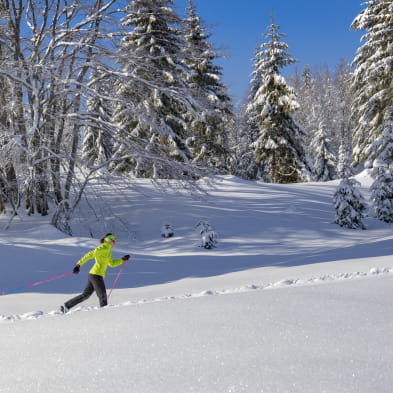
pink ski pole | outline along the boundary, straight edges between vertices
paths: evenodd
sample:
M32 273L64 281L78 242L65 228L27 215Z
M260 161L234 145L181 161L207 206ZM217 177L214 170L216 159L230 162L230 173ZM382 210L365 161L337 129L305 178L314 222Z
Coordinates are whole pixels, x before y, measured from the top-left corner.
M118 273L113 283L111 288L110 289L108 296L107 294L107 298L109 301L109 298L114 288L117 283L122 272L125 266L126 262L126 260L124 260Z
M13 290L5 291L1 292L1 295L6 295L12 293L17 292L21 290L36 286L40 285L47 282L54 280L73 274L72 270L71 272L66 273L40 281L26 285L17 288L11 289Z

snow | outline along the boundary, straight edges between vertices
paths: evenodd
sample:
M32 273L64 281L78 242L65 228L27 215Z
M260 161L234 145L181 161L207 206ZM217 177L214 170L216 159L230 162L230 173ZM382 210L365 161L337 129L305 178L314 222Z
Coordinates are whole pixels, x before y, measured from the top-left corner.
M333 195L338 182L277 185L249 182L229 176L199 182L203 192L191 194L175 184L164 193L145 180L134 180L128 185L121 181L108 184L92 183L72 225L74 236L68 237L48 224L48 218L18 216L0 235L1 264L0 295L0 393L104 392L121 393L228 393L236 392L259 393L390 393L393 380L392 317L393 277L392 249L393 235L390 225L370 217L366 219L367 230L344 229L334 224ZM113 250L114 257L132 253L109 300L109 306L99 310L95 295L65 315L58 313L59 305L83 289L89 264L84 265L80 274L67 276L7 294L9 291L71 271L74 264L85 252L96 246L100 236L111 231L116 232L119 241ZM199 247L200 241L197 223L208 220L218 235L217 247L209 250ZM370 179L366 171L356 178L363 185L362 194L369 197ZM161 237L162 224L171 222L174 234L171 238ZM107 272L106 283L109 290L119 271L116 267ZM1 216L1 227L8 225L9 217Z

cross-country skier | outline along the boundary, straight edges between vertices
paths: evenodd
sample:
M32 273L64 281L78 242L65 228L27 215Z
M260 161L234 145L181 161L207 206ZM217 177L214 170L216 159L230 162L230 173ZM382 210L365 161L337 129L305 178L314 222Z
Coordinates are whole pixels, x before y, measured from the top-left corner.
M60 308L63 313L65 313L71 308L89 298L95 290L99 300L100 307L103 307L107 305L107 298L106 289L104 281L105 274L108 266L115 267L121 264L125 261L129 259L130 255L126 255L119 259L113 260L111 250L116 241L116 237L112 234L108 232L100 241L101 244L96 248L87 253L78 261L73 269L73 274L78 274L81 266L89 260L94 258L95 262L89 272L87 284L83 292L79 295L67 301Z

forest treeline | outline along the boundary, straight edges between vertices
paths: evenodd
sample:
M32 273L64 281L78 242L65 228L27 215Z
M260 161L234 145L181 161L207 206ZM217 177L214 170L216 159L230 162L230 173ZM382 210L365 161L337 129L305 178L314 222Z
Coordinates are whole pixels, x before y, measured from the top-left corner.
M278 25L272 19L254 53L254 69L244 103L236 109L222 79L222 69L215 62L222 54L211 44L211 33L199 16L193 0L189 0L183 17L176 12L173 0L134 0L123 3L115 0L77 1L55 0L0 1L0 211L11 211L15 216L21 208L30 214L53 215L52 223L67 232L68 222L91 178L122 176L126 178L176 179L189 182L213 174L232 174L251 180L279 183L329 180L348 177L359 168L375 168L375 177L390 170L392 156L391 148L392 100L391 83L392 1L370 1L350 26L354 29L365 31L362 44L352 63L342 59L334 70L306 68L285 79L281 73L284 67L294 62Z

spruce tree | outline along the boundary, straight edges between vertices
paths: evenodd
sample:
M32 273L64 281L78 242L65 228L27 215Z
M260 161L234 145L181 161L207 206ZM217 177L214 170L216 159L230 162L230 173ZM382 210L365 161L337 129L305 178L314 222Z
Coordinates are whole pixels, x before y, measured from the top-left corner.
M377 218L386 222L393 222L392 161L393 146L392 141L392 125L393 115L391 77L393 70L393 64L391 60L393 53L392 43L393 39L393 15L392 11L393 1L389 0L372 0L365 3L366 8L362 10L352 23L352 28L366 31L362 38L363 44L359 49L354 61L356 67L353 80L353 88L355 96L353 108L353 117L357 124L353 138L354 146L354 164L363 164L368 168L373 168L371 173L375 180L371 187L371 197Z
M339 152L337 170L338 177L341 179L349 177L352 175L351 162L351 156L348 150L348 146L345 142L341 140L339 147Z
M320 181L324 181L333 180L336 175L336 160L334 155L331 149L332 143L327 129L325 124L322 120L317 131L313 137L311 143L311 147L313 163L313 176L315 180Z
M316 102L315 95L315 82L312 76L310 67L306 65L303 69L300 80L300 84L296 90L297 100L299 104L299 108L295 114L295 118L305 129L307 134L306 137L306 141L309 142L307 138L310 133L316 129L315 124L315 106ZM308 142L306 146L309 146Z
M188 82L194 95L198 98L203 100L203 112L201 118L191 124L192 142L192 149L194 157L194 161L205 166L225 169L229 158L228 141L228 127L233 119L231 99L227 93L226 87L222 81L222 68L213 62L220 56L208 40L211 35L199 17L193 0L188 0L187 13L184 23L184 34L186 45L184 61L188 68Z
M377 176L370 189L371 191L371 198L376 216L378 219L387 223L393 223L393 174L391 168L381 171Z
M337 188L333 198L333 202L335 213L335 223L343 227L354 229L359 229L357 228L365 229L366 227L364 223L365 213L367 207L367 203L359 189L360 183L356 180L352 178L343 178Z
M255 75L261 75L261 84L256 90L254 86L255 93L248 103L247 110L258 129L258 134L252 145L254 152L255 161L259 168L259 175L263 180L276 183L287 183L304 181L309 178L310 168L304 150L302 138L304 131L293 118L293 113L299 108L294 91L280 74L280 69L285 66L294 62L287 52L288 45L280 41L281 37L285 35L278 32L279 26L273 23L268 26L268 33L264 35L268 40L260 46L255 65Z
M257 116L256 110L248 104L254 100L254 98L263 81L262 69L256 67L260 60L260 44L257 43L254 54L254 65L255 65L249 85L247 100L242 106L238 114L239 120L239 124L241 131L241 145L236 147L239 152L239 157L236 163L236 167L235 174L250 180L254 180L261 177L259 165L256 162L253 145L254 141L258 139L259 133L259 129L256 122Z
M353 116L356 125L353 138L354 148L354 164L365 164L372 167L372 163L377 157L377 152L367 148L381 135L386 111L391 112L392 104L392 80L393 64L391 60L393 53L393 25L392 0L372 0L365 3L365 7L354 20L351 26L354 30L366 31L362 38L363 44L358 50L354 62L355 68L352 87L354 93Z
M352 74L350 66L345 59L341 59L335 72L333 84L335 89L336 103L335 107L336 129L337 130L336 139L338 142L338 147L339 161L342 157L342 153L350 157L352 153L352 136L354 125L351 116L351 108L353 101L353 97L351 89Z
M233 155L233 159L231 169L231 173L242 178L250 180L254 180L258 178L258 167L256 164L254 154L252 147L253 140L255 140L258 134L257 129L246 110L246 104L242 104L238 111L236 120L231 137L231 150Z
M374 210L378 219L385 222L392 223L393 221L393 120L386 119L382 127L382 133L368 149L371 150L377 155L378 159L374 160L372 173L371 173L375 180L371 186L371 198Z
M187 125L201 113L198 103L192 95L185 81L187 77L187 68L184 64L183 57L185 44L180 29L181 20L172 7L173 0L134 0L129 3L125 10L126 15L122 20L123 25L128 31L123 38L118 55L121 71L115 86L116 95L119 101L114 113L114 119L118 128L114 150L115 172L130 172L139 177L166 178L174 178L189 175L191 170L190 163L193 157L188 145L190 135Z

